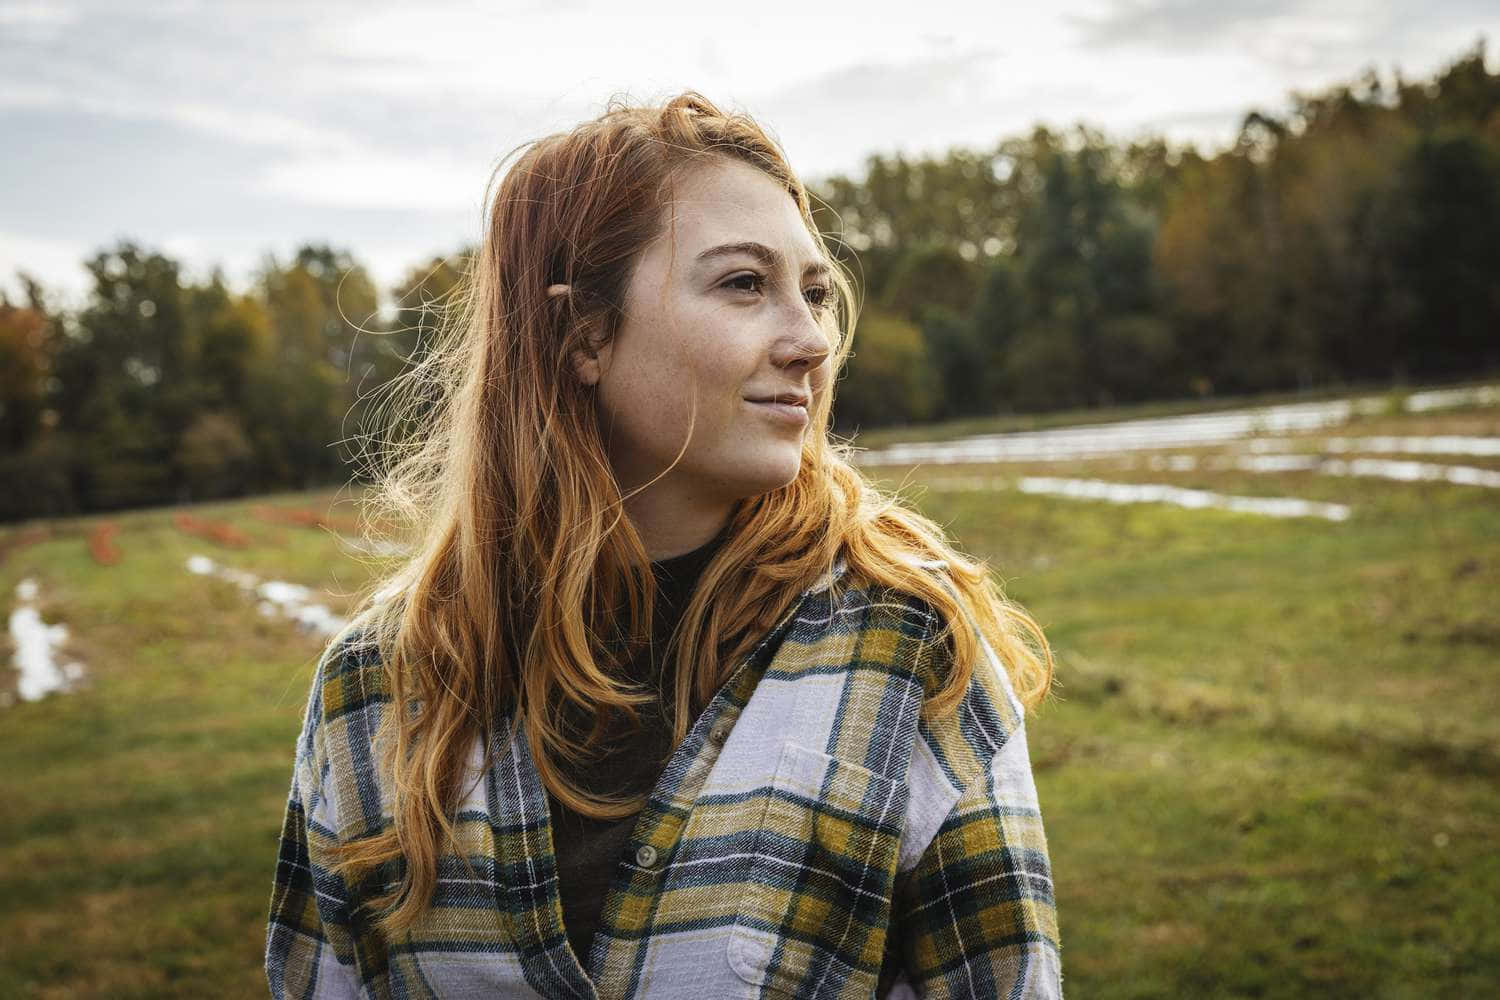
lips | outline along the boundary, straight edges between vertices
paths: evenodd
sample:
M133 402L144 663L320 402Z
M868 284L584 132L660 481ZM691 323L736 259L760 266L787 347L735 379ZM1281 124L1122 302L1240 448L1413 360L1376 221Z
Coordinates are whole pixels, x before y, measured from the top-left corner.
M805 399L794 394L787 394L780 397L769 397L759 400L751 399L747 401L759 407L761 412L787 427L794 427L800 430L806 427L811 420L808 408L804 402L786 401L781 400L797 400Z
M751 397L748 401L762 403L769 403L773 402L805 407L808 405L808 396L795 392L784 392L778 394L760 397Z

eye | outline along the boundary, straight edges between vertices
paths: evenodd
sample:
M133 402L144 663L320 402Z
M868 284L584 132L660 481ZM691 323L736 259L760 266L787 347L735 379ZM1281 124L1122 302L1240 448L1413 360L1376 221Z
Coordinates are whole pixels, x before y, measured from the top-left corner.
M733 276L722 283L720 287L736 290L752 294L758 294L763 290L767 280L763 275L753 272L747 272ZM833 306L833 294L831 288L825 285L813 285L804 290L804 295L815 310L822 311Z
M759 292L764 283L764 277L751 271L733 277L724 282L721 287L732 288L748 292Z

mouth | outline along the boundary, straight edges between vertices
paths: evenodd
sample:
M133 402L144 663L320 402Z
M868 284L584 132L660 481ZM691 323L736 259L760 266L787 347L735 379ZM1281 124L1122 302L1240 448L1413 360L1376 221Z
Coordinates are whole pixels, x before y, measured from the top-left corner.
M749 398L748 402L761 403L774 403L801 407L805 409L809 402L808 397L799 393L789 392L766 397L754 398Z
M810 419L806 398L795 394L783 394L778 396L747 400L776 421L800 428L806 427Z

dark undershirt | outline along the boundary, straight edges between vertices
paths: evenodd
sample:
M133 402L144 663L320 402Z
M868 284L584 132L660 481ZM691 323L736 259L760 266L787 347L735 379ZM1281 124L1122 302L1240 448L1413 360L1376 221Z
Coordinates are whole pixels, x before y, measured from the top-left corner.
M604 897L623 858L631 850L629 839L640 813L614 820L587 818L569 809L548 793L565 929L572 949L586 967L589 949L601 916ZM592 793L647 794L655 787L673 750L670 724L659 703L640 707L641 730L632 732L626 719L619 716L604 742L609 748L604 755L571 778ZM672 698L675 684L675 665L664 661L667 644L706 565L726 538L723 533L689 553L652 563L657 589L651 641L621 668L628 678Z

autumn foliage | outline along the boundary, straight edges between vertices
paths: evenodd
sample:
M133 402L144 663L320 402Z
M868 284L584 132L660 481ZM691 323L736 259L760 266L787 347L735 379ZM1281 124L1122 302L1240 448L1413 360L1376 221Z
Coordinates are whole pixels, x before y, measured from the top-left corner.
M309 508L296 508L276 507L261 505L253 509L256 517L267 522L293 525L310 528L324 528L345 536L356 536L360 534L359 526L350 518L334 518Z
M100 565L114 565L120 561L120 551L114 540L119 526L113 522L101 522L93 528L88 537L88 545L90 553L95 562Z
M185 533L206 539L226 547L243 548L249 545L249 538L229 523L201 518L183 513L173 515L173 523L177 528Z

